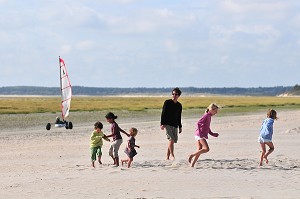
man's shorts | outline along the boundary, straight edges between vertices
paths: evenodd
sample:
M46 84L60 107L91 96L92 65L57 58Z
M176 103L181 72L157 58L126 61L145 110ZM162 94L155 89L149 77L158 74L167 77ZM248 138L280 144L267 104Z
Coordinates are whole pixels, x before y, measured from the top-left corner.
M168 125L165 125L166 133L168 141L169 140L173 140L175 144L176 142L177 144L178 138L178 128Z

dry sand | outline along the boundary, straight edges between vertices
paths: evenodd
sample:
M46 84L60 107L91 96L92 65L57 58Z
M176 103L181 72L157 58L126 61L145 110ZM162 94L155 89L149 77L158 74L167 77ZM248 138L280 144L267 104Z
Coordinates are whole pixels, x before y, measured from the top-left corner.
M262 120L265 119L265 113L259 113L236 116L214 116L212 120L211 129L221 135L217 138L209 137L208 142L211 149L209 153L201 155L194 169L190 168L187 159L188 155L195 150L194 131L195 124L201 115L183 118L183 131L179 137L179 141L175 146L176 161L165 160L167 141L164 131L159 130L159 112L144 118L138 114L135 118L122 119L120 116L117 121L122 128L126 130L133 126L139 129L139 133L136 138L136 144L141 145L130 169L121 166L117 168L112 167L112 161L108 155L109 142L104 142L103 151L102 165L97 165L95 169L90 166L89 137L97 117L92 116L86 121L75 119L73 131L62 128L52 128L49 132L44 129L45 118L51 116L54 120L54 115L37 114L32 117L27 115L0 115L1 120L0 141L0 198L300 198L300 162L299 158L300 130L300 111L278 111L279 120L275 121L273 141L276 149L269 157L269 164L259 168L258 165L260 149L257 139ZM121 158L125 158L124 148L126 139L123 135L124 141L119 152ZM109 133L109 125L103 120L105 133ZM78 118L85 118L78 113ZM36 126L33 121L38 118ZM20 123L24 126L20 129Z

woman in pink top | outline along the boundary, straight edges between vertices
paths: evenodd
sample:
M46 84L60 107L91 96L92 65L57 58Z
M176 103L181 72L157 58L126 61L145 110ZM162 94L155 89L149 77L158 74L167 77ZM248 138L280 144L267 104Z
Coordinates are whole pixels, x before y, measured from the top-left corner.
M209 147L207 142L206 139L208 139L208 134L209 134L215 137L217 137L220 135L217 133L213 133L210 129L211 117L217 114L219 107L215 104L210 104L204 114L197 123L195 135L196 144L197 148L197 151L189 156L188 160L190 164L191 167L194 167L195 164L201 154L206 153L209 151Z

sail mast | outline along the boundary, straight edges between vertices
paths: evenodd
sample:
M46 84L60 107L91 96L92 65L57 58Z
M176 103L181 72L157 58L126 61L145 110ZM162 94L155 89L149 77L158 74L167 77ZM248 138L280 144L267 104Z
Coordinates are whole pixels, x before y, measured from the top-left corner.
M59 66L60 80L60 88L61 100L62 98L62 82L61 69L62 65L61 67L61 59L59 55ZM64 115L62 110L62 118L64 121ZM62 104L62 99L61 101L61 106Z

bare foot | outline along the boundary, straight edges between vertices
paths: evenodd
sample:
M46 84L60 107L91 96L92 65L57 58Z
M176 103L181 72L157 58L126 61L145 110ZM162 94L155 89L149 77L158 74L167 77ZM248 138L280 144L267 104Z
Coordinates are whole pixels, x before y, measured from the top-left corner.
M101 166L102 162L100 161L98 161Z
M190 167L194 167L195 163L196 163L195 158L192 162L191 160Z
M95 167L95 165L93 161L92 163L92 167L96 168Z
M270 163L269 162L267 158L268 157L264 157L266 164Z
M189 155L188 160L189 163L191 163L193 156L191 155Z
M263 165L261 161L259 164L259 167Z

